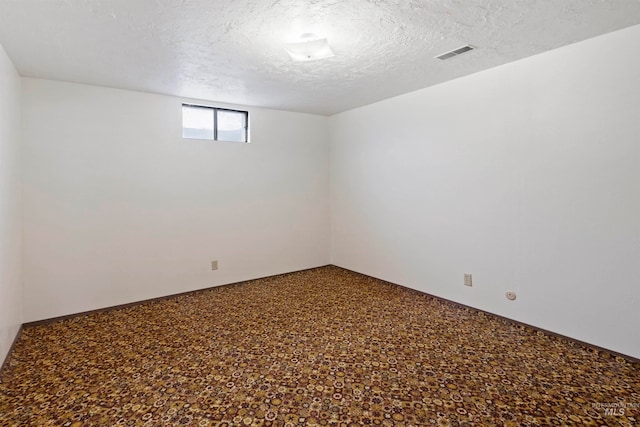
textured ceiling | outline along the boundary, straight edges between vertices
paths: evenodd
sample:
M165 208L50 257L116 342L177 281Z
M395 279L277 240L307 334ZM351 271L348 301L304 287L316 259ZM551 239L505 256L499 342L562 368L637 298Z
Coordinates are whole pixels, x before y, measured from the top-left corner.
M22 75L248 105L329 115L472 73L605 33L640 23L640 0L224 0L0 0L0 42ZM329 40L336 57L323 60L299 63L292 61L282 47L284 43L295 41L302 33L314 33ZM447 61L435 60L433 56L467 43L478 49Z

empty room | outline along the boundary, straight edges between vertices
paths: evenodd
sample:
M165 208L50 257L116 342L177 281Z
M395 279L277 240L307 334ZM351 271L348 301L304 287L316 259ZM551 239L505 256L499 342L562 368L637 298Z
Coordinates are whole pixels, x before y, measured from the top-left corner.
M0 426L611 426L640 426L640 2L636 0L237 0L0 0Z

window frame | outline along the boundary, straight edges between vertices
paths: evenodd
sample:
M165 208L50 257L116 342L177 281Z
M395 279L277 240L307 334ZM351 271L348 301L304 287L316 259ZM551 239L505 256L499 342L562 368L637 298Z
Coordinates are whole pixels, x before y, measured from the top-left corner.
M194 139L219 142L244 143L249 143L249 111L205 105L189 103L184 102L181 104L183 110L184 107L200 108L212 110L213 114L213 139L193 137L184 137L184 110L181 111L183 115L182 120L182 139ZM218 111L226 111L243 114L245 117L244 129L245 135L244 141L237 141L218 139Z

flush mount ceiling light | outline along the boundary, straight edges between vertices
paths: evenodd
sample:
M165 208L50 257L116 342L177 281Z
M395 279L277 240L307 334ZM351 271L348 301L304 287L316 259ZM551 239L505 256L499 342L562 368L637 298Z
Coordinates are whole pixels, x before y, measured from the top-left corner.
M294 43L286 43L284 47L289 56L295 61L311 61L333 57L334 54L330 47L326 38L320 38L313 34L305 34L301 35L302 41Z

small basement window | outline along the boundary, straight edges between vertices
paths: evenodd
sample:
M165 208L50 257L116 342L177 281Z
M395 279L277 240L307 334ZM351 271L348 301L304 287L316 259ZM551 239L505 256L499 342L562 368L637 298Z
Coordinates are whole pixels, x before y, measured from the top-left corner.
M219 141L242 142L248 142L248 112L246 111L228 109L204 106L188 104L182 104L183 120L183 138L196 139L205 139Z

